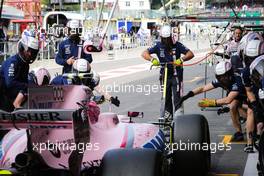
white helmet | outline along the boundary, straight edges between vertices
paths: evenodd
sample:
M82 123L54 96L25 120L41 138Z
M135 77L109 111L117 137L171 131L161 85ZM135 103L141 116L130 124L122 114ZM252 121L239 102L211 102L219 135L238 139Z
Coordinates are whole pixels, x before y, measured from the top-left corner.
M220 62L216 65L215 70L215 74L219 76L219 75L223 75L229 71L230 71L232 67L230 62L225 61L221 61L223 62Z
M50 84L49 83L51 78L50 74L47 69L43 68L35 68L37 69L33 69L29 74L29 82L31 82L31 83L41 86Z
M252 57L256 57L264 53L264 45L263 41L257 40L252 40L248 42L245 47L244 52L243 52L245 56Z
M164 38L167 38L171 36L171 34L172 30L170 25L166 25L162 26L162 27L160 31L160 36Z
M79 20L71 20L69 21L68 21L66 26L70 28L81 28L82 26Z
M22 34L22 38L19 41L17 45L17 52L19 53L23 53L24 51L32 53L31 54L30 56L26 55L21 55L22 60L27 63L30 64L34 62L38 55L39 49L39 42L37 38L31 36L23 35Z
M238 47L238 53L242 52L245 48L248 42L252 40L258 40L263 41L263 37L258 33L254 32L250 32L244 36L241 40Z
M77 59L73 64L73 69L74 69L78 72L82 73L86 73L90 72L91 68L91 67L88 61L84 59Z
M30 48L35 50L39 50L39 43L38 39L32 36L30 36L22 35L22 37L20 41L23 45L26 51L29 47Z
M252 75L254 71L254 70L262 77L264 77L264 55L258 57L251 63L250 68L250 74Z
M250 68L250 72L252 82L253 80L254 85L257 85L255 86L260 87L260 80L263 79L264 75L264 55L258 57L251 63Z

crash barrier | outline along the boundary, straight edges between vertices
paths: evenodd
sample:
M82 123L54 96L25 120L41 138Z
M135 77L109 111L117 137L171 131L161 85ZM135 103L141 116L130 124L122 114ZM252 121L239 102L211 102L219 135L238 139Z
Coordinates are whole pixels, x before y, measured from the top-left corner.
M139 38L135 37L122 37L124 38L120 38L113 40L112 40L105 45L105 48L108 49L108 55L109 59L114 59L115 55L115 50L124 50L145 46L150 46L154 43L153 42L150 37L143 37ZM50 38L52 39L48 39L40 41L40 47L39 54L37 58L37 60L50 59L54 59L56 52L57 54L58 48L58 44L64 39L60 38ZM17 45L18 39L16 40L3 41L1 42L0 40L0 64L9 57L17 53ZM111 49L109 49L109 44L113 45Z
M135 48L143 46L151 46L152 42L151 37L145 37L129 36L125 36L127 37L122 37L110 38L113 39L109 42L113 44L114 49L118 49L123 50L128 49Z
M64 39L62 38L53 38L49 39L48 37L48 39L40 41L40 47L39 56L38 60L49 59L54 59L55 56L58 51L58 47L59 43Z
M40 47L39 54L37 58L37 60L50 59L54 58L55 55L57 51L58 45L61 40L47 40L45 41L41 41L40 43ZM18 40L8 40L10 41L6 41L0 42L0 64L9 57L16 54L17 52L17 46Z
M18 40L10 40L8 41L0 41L0 64L5 60L12 55L14 55L17 51L17 44Z

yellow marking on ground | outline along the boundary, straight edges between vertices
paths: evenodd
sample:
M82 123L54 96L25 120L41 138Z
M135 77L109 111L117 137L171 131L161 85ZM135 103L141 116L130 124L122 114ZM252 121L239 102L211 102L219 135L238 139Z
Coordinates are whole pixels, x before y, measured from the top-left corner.
M231 141L232 137L232 135L220 135L218 136L223 136L224 137L222 141L222 143L226 144L224 145L229 144L247 144L247 141L233 142Z
M191 83L199 80L203 77L197 76L199 77L194 77L193 79L186 81L183 82L187 83Z
M222 143L226 145L231 143L232 135L224 135L224 137L222 141Z
M240 142L231 142L231 144L247 144L247 141L242 141Z

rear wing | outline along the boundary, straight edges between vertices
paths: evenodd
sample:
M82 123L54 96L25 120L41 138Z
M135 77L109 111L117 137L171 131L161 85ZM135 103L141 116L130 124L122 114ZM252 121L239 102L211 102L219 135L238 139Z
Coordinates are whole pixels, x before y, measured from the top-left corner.
M64 129L71 128L72 130L72 124L74 116L74 112L78 111L80 107L77 103L85 102L87 100L91 97L92 91L88 87L79 85L71 85L67 86L49 86L33 87L29 87L28 92L28 99L27 104L25 109L21 109L11 112L7 112L0 110L0 129L21 128L31 129L34 128L60 128Z
M73 112L77 110L73 109L42 109L22 109L11 112L7 112L0 110L0 130L6 129L17 128L17 129L22 128L30 129L31 128L61 128L63 129L72 128L72 124Z

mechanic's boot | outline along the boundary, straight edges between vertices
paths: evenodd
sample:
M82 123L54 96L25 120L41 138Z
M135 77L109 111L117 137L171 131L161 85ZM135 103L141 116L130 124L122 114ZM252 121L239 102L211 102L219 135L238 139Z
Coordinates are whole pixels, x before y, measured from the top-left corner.
M254 149L252 144L247 144L244 149L244 152L249 153L254 153Z
M257 166L258 176L264 176L264 172L263 174L259 161L257 164Z
M259 151L259 147L260 135L255 134L254 136L253 134L253 143L256 150Z
M176 110L174 114L174 117L176 117L184 114L184 109L182 105L181 107Z
M234 142L239 142L244 141L244 137L243 133L239 132L237 132L233 134L231 141Z

